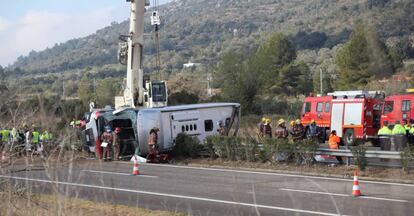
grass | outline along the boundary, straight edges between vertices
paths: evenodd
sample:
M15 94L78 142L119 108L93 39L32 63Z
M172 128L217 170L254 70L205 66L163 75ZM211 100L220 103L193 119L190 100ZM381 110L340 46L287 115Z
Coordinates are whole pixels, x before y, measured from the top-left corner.
M56 215L75 216L85 215L92 216L115 216L119 215L128 216L182 216L183 214L165 211L156 211L128 206L94 202L80 199L66 198L61 199L54 195L30 195L31 201L30 207L28 207L27 197L15 195L11 197L6 193L0 193L0 215L44 216L52 216Z

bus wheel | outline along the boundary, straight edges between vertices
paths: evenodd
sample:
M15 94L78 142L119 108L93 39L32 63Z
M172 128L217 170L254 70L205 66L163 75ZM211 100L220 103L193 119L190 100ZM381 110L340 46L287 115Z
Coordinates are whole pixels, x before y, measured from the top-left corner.
M343 139L345 146L353 146L357 144L356 139L354 132L354 130L352 129L346 129L343 136Z

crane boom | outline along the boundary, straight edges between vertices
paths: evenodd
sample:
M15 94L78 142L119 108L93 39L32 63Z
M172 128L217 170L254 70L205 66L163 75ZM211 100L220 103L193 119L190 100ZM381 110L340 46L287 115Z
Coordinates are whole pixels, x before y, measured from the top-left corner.
M125 40L120 45L120 49L118 54L119 61L127 65L127 73L123 96L115 98L115 104L116 108L123 107L143 108L161 107L167 105L167 96L166 81L156 81L144 80L143 60L144 36L144 31L145 7L149 5L149 0L125 0L131 3L129 34L121 36L121 40Z

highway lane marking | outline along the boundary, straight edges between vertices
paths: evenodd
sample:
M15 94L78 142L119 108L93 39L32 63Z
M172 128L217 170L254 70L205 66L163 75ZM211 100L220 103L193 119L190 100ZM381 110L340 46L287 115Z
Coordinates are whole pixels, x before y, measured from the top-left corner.
M133 176L132 174L128 173L111 172L107 171L90 170L82 170L82 172L96 173L103 174L118 175L129 176ZM138 177L155 178L159 178L158 176L144 175L135 175Z
M156 164L151 164L145 163L140 165L149 166L170 167L185 169L204 170L210 171L229 172L248 174L255 174L273 176L292 177L303 178L318 179L327 180L340 181L353 182L353 179L345 179L330 177L311 176L295 174L275 173L271 173L254 171L238 170L224 169L212 168L200 167L182 166L174 165ZM374 181L366 180L359 180L359 182L373 184L388 185L397 186L410 187L414 187L414 184L401 183L385 182ZM117 162L120 163L126 163L124 162Z
M332 216L342 215L341 214L322 212L306 210L301 209L289 208L274 206L246 203L231 201L198 197L181 195L153 192L137 190L119 188L115 188L103 186L92 185L77 183L65 182L39 179L11 176L0 175L0 178L4 178L11 179L38 182L44 183L65 185L78 187L82 187L98 189L109 190L124 192L136 193L150 195L185 199L210 202L225 204L242 206L268 209L284 211L300 213L319 215Z
M304 193L318 194L325 195L337 196L346 197L351 197L351 196L347 194L334 193L315 191L301 190L295 189L281 188L278 190L285 191L295 192ZM401 202L406 203L410 201L405 200L386 198L384 198L368 196L361 196L356 198L369 199L386 201L399 202Z

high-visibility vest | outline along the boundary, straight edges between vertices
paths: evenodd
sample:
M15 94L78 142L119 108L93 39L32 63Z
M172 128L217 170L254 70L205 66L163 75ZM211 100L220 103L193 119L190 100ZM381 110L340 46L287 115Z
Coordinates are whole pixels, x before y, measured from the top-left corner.
M409 131L411 128L411 126L407 124L405 124L404 127L406 131Z
M398 124L396 124L393 129L392 131L392 135L404 135L406 134L406 130L402 125Z
M13 128L11 132L13 142L17 141L18 137L18 132L16 128Z
M6 129L5 129L1 131L2 133L2 140L3 142L7 142L10 141L10 131Z
M339 147L340 139L337 135L333 135L331 134L329 138L328 145L329 143L329 148L332 149L338 149Z
M45 131L42 135L42 140L43 140L47 141L52 139L53 137L53 135L47 131Z
M388 126L385 126L379 130L378 133L379 136L391 136L393 134L391 128L390 130Z
M32 143L36 143L35 144L39 143L40 139L40 133L36 131L33 131L32 134Z

